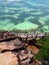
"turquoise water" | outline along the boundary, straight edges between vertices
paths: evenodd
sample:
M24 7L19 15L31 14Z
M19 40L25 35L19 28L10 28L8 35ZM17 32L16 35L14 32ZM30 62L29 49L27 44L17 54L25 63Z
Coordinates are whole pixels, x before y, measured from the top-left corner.
M49 0L39 0L41 1L37 0L0 0L0 30L25 30L36 29L41 27L41 29L43 29L45 31L49 32Z

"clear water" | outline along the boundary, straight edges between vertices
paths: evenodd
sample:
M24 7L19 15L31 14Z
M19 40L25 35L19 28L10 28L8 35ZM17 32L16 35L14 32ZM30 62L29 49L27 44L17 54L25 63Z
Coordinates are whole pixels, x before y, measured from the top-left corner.
M0 0L0 30L23 30L36 29L38 27L40 27L45 31L49 32L49 0Z

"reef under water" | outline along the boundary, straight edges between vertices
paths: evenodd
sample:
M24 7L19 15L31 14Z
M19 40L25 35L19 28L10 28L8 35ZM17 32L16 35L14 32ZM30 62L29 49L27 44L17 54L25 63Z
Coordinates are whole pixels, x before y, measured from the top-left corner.
M15 30L31 30L29 29L33 30L39 28L40 28L45 32L49 32L49 2L48 4L49 1L47 0L39 0L41 1L37 0L0 0L0 30L10 30L8 31ZM45 6L45 4L46 4L46 5Z

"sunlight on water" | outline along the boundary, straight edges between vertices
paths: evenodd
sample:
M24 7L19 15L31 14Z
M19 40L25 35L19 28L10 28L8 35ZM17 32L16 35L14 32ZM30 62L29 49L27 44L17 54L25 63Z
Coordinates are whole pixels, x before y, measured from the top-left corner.
M49 2L48 4L49 1L47 0L40 0L42 1L36 0L0 0L0 30L27 30L34 29L40 27L44 30L44 31L49 32Z

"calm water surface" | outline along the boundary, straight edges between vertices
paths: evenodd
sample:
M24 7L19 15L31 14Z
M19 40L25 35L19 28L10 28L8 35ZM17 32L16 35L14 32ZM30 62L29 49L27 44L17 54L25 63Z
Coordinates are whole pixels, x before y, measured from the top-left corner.
M18 25L24 22L25 23L26 22L30 22L30 23L35 24L39 26L42 25L43 27L42 28L47 30L48 32L49 28L49 0L39 0L41 1L37 0L0 0L0 30L8 30L17 29L18 27L16 26L20 26ZM28 23L28 24L29 24L29 23Z

